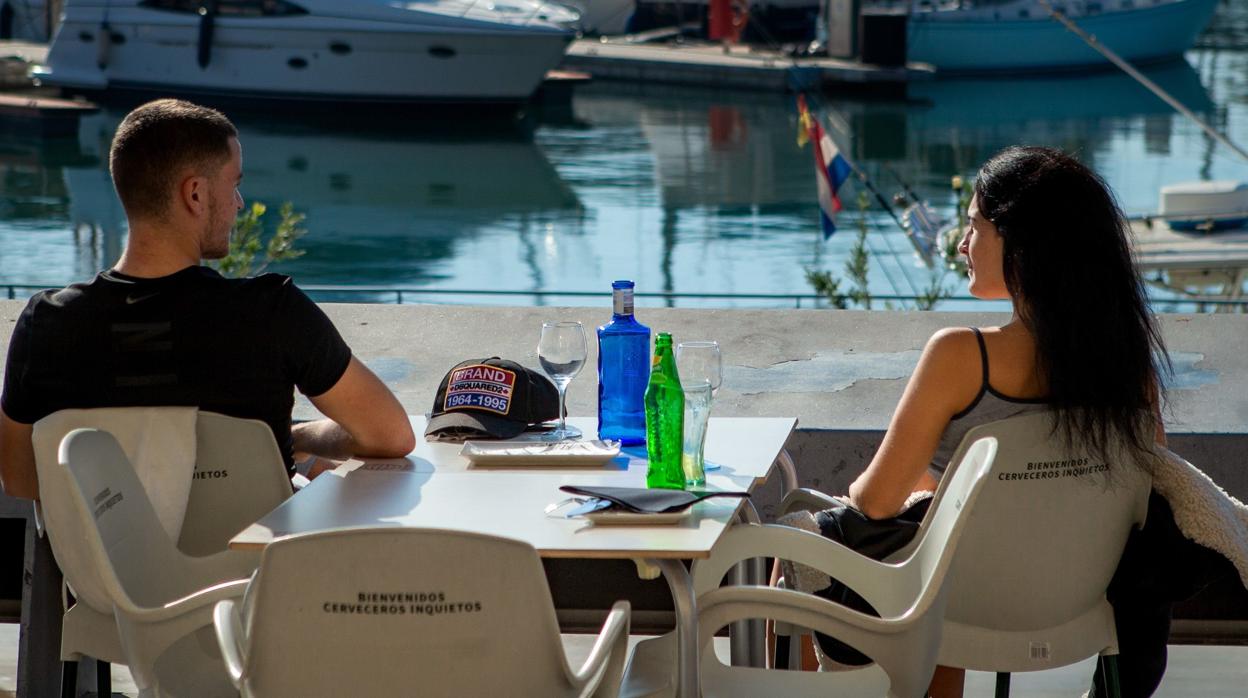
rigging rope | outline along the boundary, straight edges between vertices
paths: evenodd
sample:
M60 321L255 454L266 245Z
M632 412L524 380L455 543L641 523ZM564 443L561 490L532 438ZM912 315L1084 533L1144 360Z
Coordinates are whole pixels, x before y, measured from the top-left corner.
M1036 0L1039 4L1049 12L1051 17L1077 36L1088 45L1153 93L1181 114L1195 123L1211 137L1231 149L1248 162L1248 152L1233 142L1223 134L1215 129L1197 115L1126 61L1081 28L1063 14L1052 7L1048 0Z

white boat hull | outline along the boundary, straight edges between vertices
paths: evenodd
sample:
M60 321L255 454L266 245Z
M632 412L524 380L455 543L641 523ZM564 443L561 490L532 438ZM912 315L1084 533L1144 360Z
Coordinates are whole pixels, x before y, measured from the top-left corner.
M359 19L304 16L259 19L220 17L216 20L204 68L200 66L200 24L197 16L135 8L111 13L106 31L98 9L69 7L52 45L46 70L37 75L44 83L84 91L133 90L250 97L289 101L436 102L519 102L527 99L540 84L546 72L559 64L572 33L561 28L512 26L462 20L443 27Z
M912 12L908 25L907 55L908 61L932 64L941 72L972 73L1036 70L1061 70L1108 63L1105 58L1052 18L1034 15L1029 19L955 19L956 11ZM1178 56L1191 47L1200 31L1208 24L1216 8L1217 0L1176 0L1127 10L1119 10L1073 18L1076 24L1127 61L1138 62Z

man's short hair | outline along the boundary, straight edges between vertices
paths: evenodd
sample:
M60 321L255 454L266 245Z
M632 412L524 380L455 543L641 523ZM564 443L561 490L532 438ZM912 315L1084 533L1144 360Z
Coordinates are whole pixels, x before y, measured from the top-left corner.
M230 157L229 139L237 137L237 130L227 117L216 110L175 99L162 99L142 105L130 112L117 128L110 151L110 170L115 188L128 215L143 218L160 218L166 214L180 171L190 168L202 175L214 174Z

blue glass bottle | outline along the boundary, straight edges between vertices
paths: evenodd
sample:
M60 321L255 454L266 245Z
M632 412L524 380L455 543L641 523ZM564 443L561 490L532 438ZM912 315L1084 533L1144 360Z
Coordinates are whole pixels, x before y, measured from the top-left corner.
M625 280L613 282L613 319L597 329L598 345L598 381L599 389L598 430L600 439L618 440L624 445L637 445L645 443L646 434L644 400L650 370L650 329L634 319L634 282Z

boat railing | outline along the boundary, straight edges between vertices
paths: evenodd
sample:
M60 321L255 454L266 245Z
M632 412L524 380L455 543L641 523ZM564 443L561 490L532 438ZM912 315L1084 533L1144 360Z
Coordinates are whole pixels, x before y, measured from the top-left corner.
M1243 209L1219 212L1188 212L1135 214L1127 216L1129 221L1138 221L1147 223L1153 221L1194 220L1193 219L1214 221L1233 220L1248 217L1248 211Z
M478 10L478 5L482 6L480 10L481 14L488 15L490 19L497 20L501 19L507 23L522 26L530 26L538 20L545 4L538 2L531 3L531 12L526 16L514 15L497 10L495 0L465 0L460 3L465 7L459 16L463 18L469 18L469 15Z

